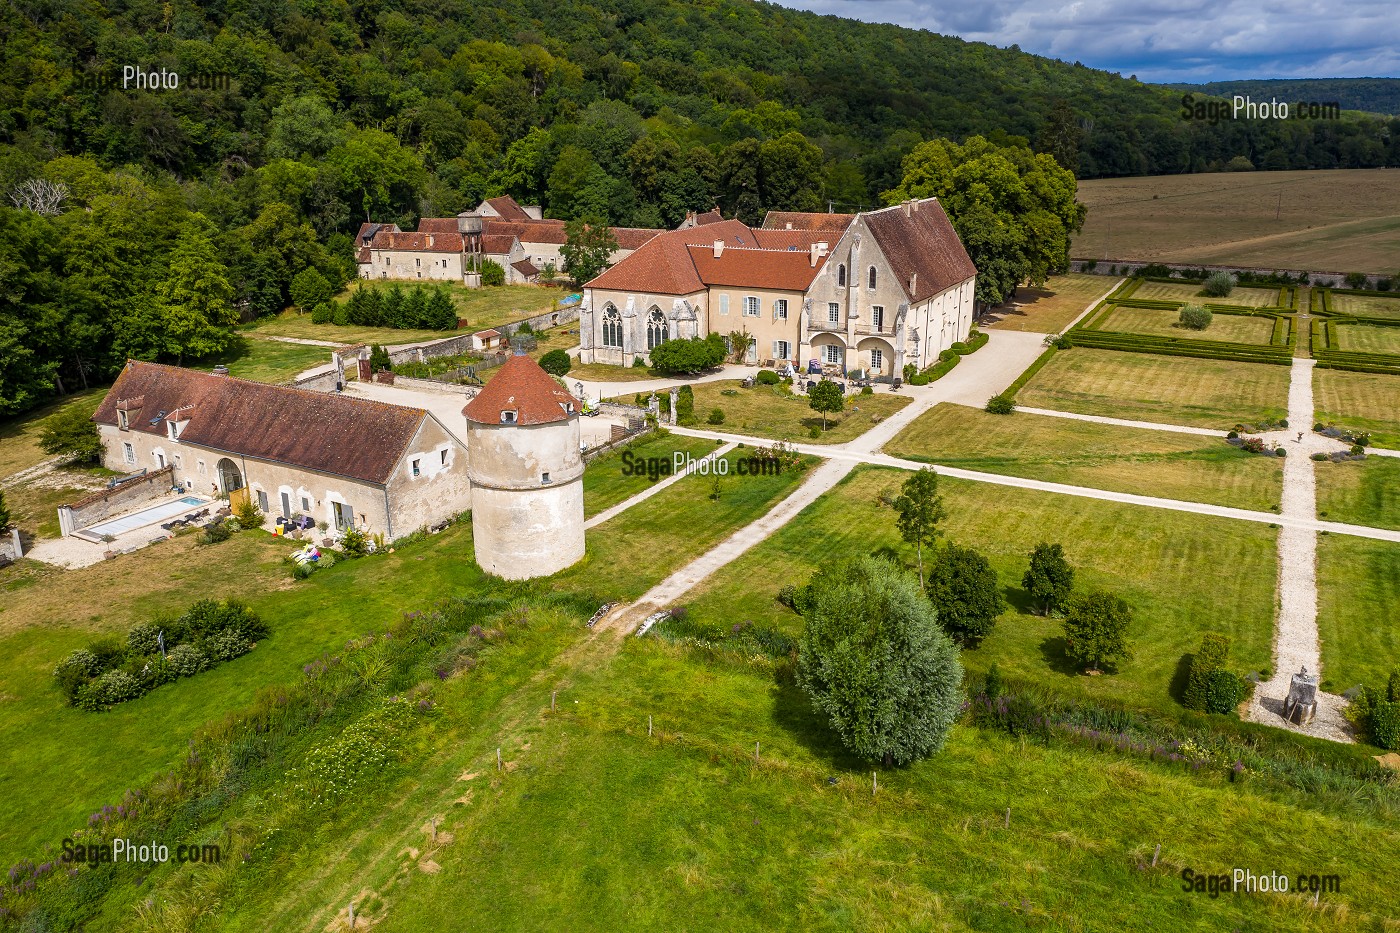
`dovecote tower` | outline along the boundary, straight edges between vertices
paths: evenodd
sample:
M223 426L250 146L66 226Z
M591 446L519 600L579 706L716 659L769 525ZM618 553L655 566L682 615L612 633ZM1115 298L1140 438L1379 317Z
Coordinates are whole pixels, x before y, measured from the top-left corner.
M467 423L468 472L472 485L471 501L474 543L477 562L486 572L511 580L548 576L576 563L585 553L579 402L527 355L513 355L463 410Z

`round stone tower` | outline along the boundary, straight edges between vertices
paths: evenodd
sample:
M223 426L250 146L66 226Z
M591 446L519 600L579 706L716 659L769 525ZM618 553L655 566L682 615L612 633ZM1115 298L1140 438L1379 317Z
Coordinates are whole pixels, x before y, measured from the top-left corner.
M514 355L500 368L483 389L462 411L467 421L468 474L472 484L471 503L475 553L478 564L489 573L511 580L548 576L577 562L585 553L579 402L528 356Z

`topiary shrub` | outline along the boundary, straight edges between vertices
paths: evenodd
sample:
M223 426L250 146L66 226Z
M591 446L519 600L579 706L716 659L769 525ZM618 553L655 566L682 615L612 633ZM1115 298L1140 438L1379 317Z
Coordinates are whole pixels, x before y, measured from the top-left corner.
M677 420L680 425L694 424L694 396L693 389L688 384L679 388L677 395Z
M1227 439L1238 439L1239 435L1238 431L1232 430L1227 433Z
M572 362L567 351L560 349L554 349L546 353L540 358L539 365L549 374L561 377L566 375L572 367Z
M1378 699L1372 705L1369 717L1370 737L1373 744L1388 750L1400 750L1400 702Z
M725 419L725 415L722 409L718 408L714 408L710 412L707 418L707 422L712 425L719 425L724 423Z
M781 379L777 372L770 370L761 370L756 377L756 383L763 385L778 385Z
M1315 453L1311 455L1310 459L1317 462L1324 462L1330 459L1326 453Z
M1286 457L1287 453L1286 449L1281 446L1276 448L1274 452L1276 456L1281 458Z
M1230 273L1221 271L1213 273L1205 279L1202 289L1204 295L1210 297L1225 297L1229 295L1235 286L1235 279Z
M1191 657L1186 686L1182 700L1184 706L1189 709L1205 711L1208 706L1209 690L1212 676L1217 671L1223 669L1228 659L1230 647L1230 637L1214 633L1206 633L1203 637L1200 649Z
M1213 320L1213 315L1211 311L1199 305L1188 304L1181 307L1179 314L1179 325L1185 328L1200 331L1207 329Z
M1005 394L1000 394L989 399L985 407L986 412L997 415L1008 415L1013 413L1015 409L1015 402L1012 396Z
M1248 693L1248 682L1231 671L1221 668L1210 673L1206 686L1205 712L1223 714L1233 713Z

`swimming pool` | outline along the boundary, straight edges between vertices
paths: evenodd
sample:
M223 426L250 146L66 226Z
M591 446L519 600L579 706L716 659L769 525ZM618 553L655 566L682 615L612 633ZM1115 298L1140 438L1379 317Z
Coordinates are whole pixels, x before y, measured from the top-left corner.
M81 530L87 533L99 537L106 535L116 536L135 529L154 524L198 510L212 501L201 497L193 496L186 496L179 499L150 507L137 512L90 526Z

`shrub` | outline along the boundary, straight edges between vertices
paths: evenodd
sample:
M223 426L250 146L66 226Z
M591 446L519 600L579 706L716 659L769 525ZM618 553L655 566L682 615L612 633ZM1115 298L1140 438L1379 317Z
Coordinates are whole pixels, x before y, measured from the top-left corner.
M723 363L727 355L726 345L722 336L716 332L704 338L677 338L664 341L650 351L650 358L655 369L666 374L689 374L711 369Z
M1235 430L1230 430L1227 434L1227 439L1237 439L1239 436L1239 432Z
M489 259L483 259L481 266L481 281L483 286L499 286L504 285L505 275L503 267L498 263Z
M1206 703L1205 710L1210 713L1223 714L1232 713L1248 694L1249 683L1236 674L1226 669L1218 669L1210 674L1206 689Z
M103 665L97 656L87 649L81 648L75 650L56 666L53 673L60 687L71 702L75 701L79 691L90 679L103 672Z
M1274 452L1276 456L1281 458L1286 457L1287 453L1286 449L1282 446L1278 446Z
M1070 334L1064 334L1055 336L1049 341L1049 345L1059 350L1065 350L1070 349L1074 346L1073 339Z
M778 385L781 379L777 372L770 370L761 370L756 377L756 383L763 385Z
M350 322L349 317L349 313L346 303L334 303L331 322L338 326L347 326Z
M232 533L226 521L216 521L207 526L197 538L198 543L204 545L213 544L228 540Z
M707 416L707 423L714 425L719 425L724 423L725 419L725 415L722 409L718 408L713 408Z
M874 393L873 387L869 385L862 387L860 395L873 395Z
M809 438L814 439L820 438L821 434L821 429L815 425L810 427L808 433Z
M312 310L311 315L312 324L329 324L333 322L335 311L334 305L330 302L324 301L315 306Z
M1311 455L1311 460L1319 462L1324 462L1330 459L1326 453L1315 453Z
M1350 449L1350 454L1353 456L1359 456L1364 455L1365 449L1361 444L1354 444Z
M1186 708L1203 711L1207 709L1210 681L1213 674L1224 667L1228 659L1230 647L1230 637L1214 633L1207 633L1203 636L1200 649L1191 657L1186 686L1182 702Z
M241 528L248 529L260 527L263 521L263 515L250 496L239 505L234 514Z
M1400 750L1400 702L1376 698L1371 706L1368 719L1370 740L1375 745L1390 750Z
M367 533L354 526L345 529L341 544L341 549L346 556L353 557L364 556L367 552L369 539Z
M541 368L551 375L563 377L571 370L572 362L566 350L560 349L555 349L544 354L539 361Z
M634 356L631 366L636 369L641 369L646 368L646 363L642 356Z
M244 654L251 650L251 642L235 629L226 629L205 640L205 649L211 662L216 663L231 660Z
M1015 404L1014 397L1004 393L990 398L985 407L986 412L998 415L1009 415L1013 413L1015 409Z
M1201 306L1189 304L1182 307L1179 313L1179 324L1184 328L1201 331L1209 327L1213 319L1213 315L1211 311Z
M926 591L937 612L937 621L948 634L963 643L976 642L988 634L1006 607L1000 588L997 574L985 557L974 549L961 547L949 543L937 552L930 566Z
M109 670L79 689L77 697L77 706L92 711L103 709L115 704L139 697L144 693L144 688L138 679L124 670Z
M1258 437L1244 438L1240 446L1245 451L1258 454L1264 452L1265 448L1264 441Z
M127 633L127 654L131 657L142 657L157 653L159 649L159 637L162 627L158 623L152 622L135 624Z
M193 644L182 644L168 651L165 664L176 677L189 677L206 670L209 666L209 660L207 655Z
M1368 282L1368 277L1366 273L1358 272L1350 272L1344 275L1344 281L1347 287L1351 289L1364 289Z
M1235 280L1231 274L1227 272L1220 271L1212 274L1206 278L1202 288L1202 293L1209 297L1224 297L1229 296L1235 286Z
M690 385L680 386L677 393L676 412L678 424L693 424L695 419L694 412L694 393Z

